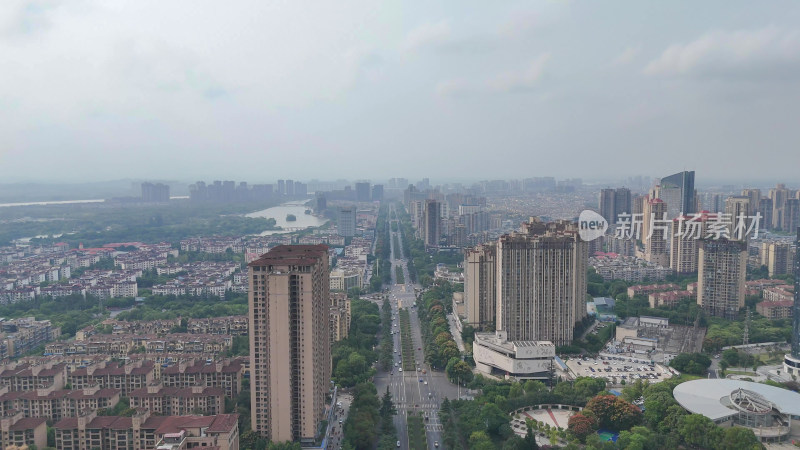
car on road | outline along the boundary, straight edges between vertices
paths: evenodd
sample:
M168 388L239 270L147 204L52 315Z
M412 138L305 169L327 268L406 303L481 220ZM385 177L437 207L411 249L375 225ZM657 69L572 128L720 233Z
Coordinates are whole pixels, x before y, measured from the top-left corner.
M439 445L438 441L435 441L434 444L435 447L439 447Z
M418 347L418 350L421 350L421 347Z
M399 368L399 372L403 372L403 369L401 368Z
M401 446L399 439L396 443L396 446L399 447Z
M429 383L426 381L424 381L424 384L426 385Z

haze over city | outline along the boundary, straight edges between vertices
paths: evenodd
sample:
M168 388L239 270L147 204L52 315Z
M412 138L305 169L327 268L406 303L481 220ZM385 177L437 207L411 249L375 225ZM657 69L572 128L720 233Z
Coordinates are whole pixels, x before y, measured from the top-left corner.
M376 178L426 176L455 179L512 178L532 175L600 179L639 174L658 176L660 172L695 170L706 180L780 180L796 174L800 88L800 5L788 0L757 5L742 1L679 2L633 1L613 3L559 1L497 2L263 2L153 1L119 2L10 0L0 9L0 177L4 181L83 181L125 179L226 179L273 180L290 171L296 178Z

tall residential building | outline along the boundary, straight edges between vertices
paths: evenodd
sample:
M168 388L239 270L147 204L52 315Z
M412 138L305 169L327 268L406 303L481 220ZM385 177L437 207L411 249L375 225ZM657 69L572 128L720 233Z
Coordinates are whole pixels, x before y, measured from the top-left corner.
M426 248L438 248L441 236L441 202L434 200L426 200L424 205L423 218L423 226L424 230L423 239Z
M286 179L288 180L285 180L285 185L286 195L290 197L291 197L295 196L295 190L294 181L290 179Z
M537 218L531 218L529 222L523 224L521 231L502 236L497 242L497 330L503 332L508 341L549 341L557 345L566 345L572 341L575 323L585 317L586 276L588 256L586 243L580 239L576 225L565 221L545 223Z
M759 229L766 230L772 229L772 220L773 204L772 199L763 196L759 202L759 212L761 216L759 223Z
M160 183L153 184L153 183L146 182L141 184L141 200L144 202L168 202L170 198L170 188L168 185Z
M331 365L330 340L330 304L328 247L324 245L279 245L249 264L249 312L251 387L251 422L253 431L275 442L286 441L313 442L319 429L320 422L325 419L325 401L330 387Z
M770 278L780 275L791 273L792 267L790 244L786 243L773 242L769 243L766 242L761 244L766 247L766 264Z
M695 190L694 185L695 171L684 171L662 178L657 186L658 198L662 199L667 205L667 217L671 219L679 216L681 213L686 214L697 212L695 201Z
M670 266L670 255L668 251L668 239L671 227L671 222L668 218L667 212L668 204L660 198L654 198L646 203L643 220L642 240L644 241L645 249L645 259L653 263L666 267Z
M356 226L356 218L357 208L354 206L348 206L338 208L338 218L337 227L339 235L345 237L351 237L355 236Z
M625 213L630 214L632 211L632 195L630 189L623 187L615 189L615 193L614 202L615 206L614 213L614 222L611 223L616 223L616 218L621 214Z
M729 196L725 202L725 214L729 215L731 223L729 230L729 235L731 239L738 240L745 240L749 237L746 234L750 226L751 219L744 219L745 227L737 229L737 226L740 222L739 217L751 217L753 214L751 204L750 196Z
M708 226L709 220L713 220L717 218L717 213L702 212L691 216L685 215L674 220L671 234L670 257L670 268L681 274L688 274L698 272L699 240L704 237L708 231Z
M615 224L620 214L625 213L629 214L632 213L632 196L630 190L624 187L615 189L602 189L600 195L600 215L604 217L609 224Z
M782 230L784 206L786 201L790 196L790 191L786 188L784 184L778 184L776 187L769 190L769 197L772 201L772 219L771 223L772 229L778 230Z
M286 184L285 180L281 180L283 179L277 181L277 191L278 195L286 195Z
M701 240L699 244L699 262L697 304L710 316L721 317L732 320L736 318L740 309L745 306L745 285L747 254L747 243L742 241L733 241L722 238L717 240L707 239Z
M761 192L760 189L743 189L741 193L742 196L747 196L750 200L750 209L753 214L760 209Z
M464 293L467 322L474 327L482 329L488 325L494 324L496 312L496 303L497 285L496 280L497 272L496 243L487 243L471 249L467 249L465 253L464 270Z
M600 190L599 207L599 212L609 225L615 223L615 189L606 188Z
M800 200L796 198L787 198L784 203L782 218L781 229L785 231L796 229L800 224Z
M371 196L371 200L374 201L382 201L384 196L384 186L380 184L377 184L372 186Z
M371 200L370 193L371 195L370 186L370 182L366 181L355 182L356 201L361 202L367 202Z
M785 372L796 378L800 376L800 282L796 281L794 287L793 318L793 326L791 340L791 350L790 354L785 355L784 366ZM792 268L795 280L800 280L800 226L796 230L796 238L795 242L797 250L795 254Z

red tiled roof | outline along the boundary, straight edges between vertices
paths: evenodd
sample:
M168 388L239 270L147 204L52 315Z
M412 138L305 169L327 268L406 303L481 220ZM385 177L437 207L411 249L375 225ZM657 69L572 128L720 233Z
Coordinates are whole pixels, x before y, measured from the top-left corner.
M223 432L228 432L232 431L237 424L239 414L220 414L215 416L215 420L207 430L207 432L216 432L218 433Z
M10 430L15 431L22 431L26 430L33 429L45 423L47 419L43 417L32 417L28 418L23 418L19 420L10 427Z

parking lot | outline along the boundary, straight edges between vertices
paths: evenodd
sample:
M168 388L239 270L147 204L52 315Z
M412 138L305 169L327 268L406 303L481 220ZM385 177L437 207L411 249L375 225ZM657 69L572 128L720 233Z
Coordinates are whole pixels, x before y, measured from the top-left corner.
M575 377L607 378L613 387L631 383L641 379L651 383L656 383L672 377L669 369L659 364L651 364L649 360L632 357L613 355L601 355L596 358L574 358L565 362Z

